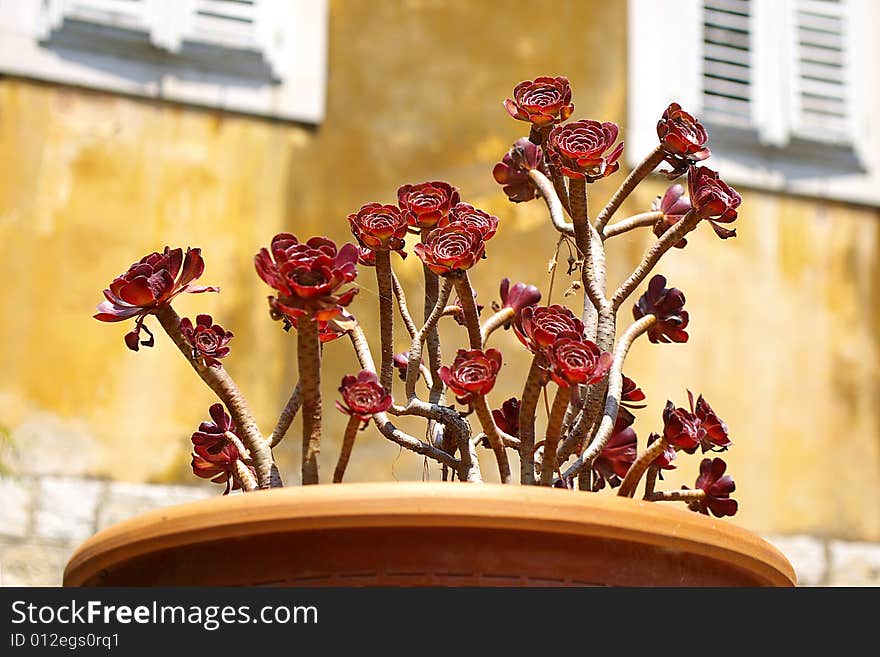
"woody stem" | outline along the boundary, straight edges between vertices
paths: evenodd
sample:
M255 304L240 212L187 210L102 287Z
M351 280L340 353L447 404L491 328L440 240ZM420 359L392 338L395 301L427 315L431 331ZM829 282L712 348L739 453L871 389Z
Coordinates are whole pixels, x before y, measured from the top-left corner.
M606 206L598 215L596 221L596 229L601 235L604 228L612 216L630 194L664 159L665 153L659 144L626 178L610 199Z
M192 347L180 330L180 318L169 303L156 310L155 314L160 324L196 372L221 400L228 410L240 434L242 441L252 457L259 488L270 488L272 468L274 463L269 442L263 438L249 407L238 387L223 367L213 367L205 365L202 360L191 358Z
M549 416L543 451L543 456L540 482L542 486L550 486L553 480L553 476L556 470L556 451L561 433L562 423L570 398L570 391L568 386L558 386Z
M380 384L388 390L392 388L393 368L393 358L394 354L393 347L393 303L394 299L391 264L390 259L390 250L378 250L374 252L375 256L379 304L381 359Z
M634 215L605 227L602 233L602 238L604 239L625 233L636 228L653 226L657 221L663 218L664 213L659 211L654 211L650 212L646 212Z
M523 485L535 485L534 461L535 437L535 420L538 403L542 387L542 358L539 354L535 354L523 389L519 415L520 441L520 480Z
M320 390L320 347L317 321L312 315L304 315L297 321L298 343L298 358L299 378L302 385L303 406L302 411L303 426L302 439L302 485L319 484L318 458L321 439L322 405Z
M474 398L473 405L483 431L487 437L495 455L499 470L500 479L503 484L511 483L511 473L510 466L505 447L503 438L495 423L487 403L485 396L479 396Z
M482 346L485 347L489 337L492 333L512 320L515 316L515 312L513 308L508 307L504 307L492 315L484 322L480 328Z
M617 495L625 497L633 497L635 491L642 476L648 468L665 449L668 445L666 438L662 436L649 446L637 459L630 468L619 488Z
M333 483L341 483L352 452L361 418L352 414L349 418L344 434L341 448L333 478Z
M700 488L695 490L684 490L664 492L656 492L646 496L645 499L648 501L681 501L689 503L703 500L706 495L705 491Z

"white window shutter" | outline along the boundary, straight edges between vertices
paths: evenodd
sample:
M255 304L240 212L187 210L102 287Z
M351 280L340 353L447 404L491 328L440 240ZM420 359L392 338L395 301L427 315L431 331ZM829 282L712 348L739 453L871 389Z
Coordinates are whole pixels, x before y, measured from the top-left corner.
M794 106L792 116L792 132L803 138L835 143L848 144L853 142L853 123L855 112L851 87L851 45L848 38L848 3L843 0L794 0L793 7L795 73L792 77L794 88Z
M702 111L707 121L735 127L748 128L753 125L754 99L754 72L752 64L753 49L752 8L750 0L704 0L702 8L701 68L701 91Z

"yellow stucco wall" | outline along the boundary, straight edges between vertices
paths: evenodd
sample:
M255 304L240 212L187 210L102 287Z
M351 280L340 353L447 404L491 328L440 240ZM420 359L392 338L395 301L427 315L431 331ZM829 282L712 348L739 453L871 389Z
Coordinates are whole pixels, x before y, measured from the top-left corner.
M575 92L576 116L618 121L654 121L654 117L625 117L625 3L559 2L535 24L517 3L416 0L401 3L335 2L331 4L328 115L317 129L11 79L0 79L0 278L0 424L13 430L12 465L147 481L188 480L188 435L205 415L211 396L161 334L156 349L131 353L122 344L123 325L101 325L90 318L102 288L130 263L165 244L202 246L208 267L203 281L223 287L222 294L190 297L175 303L182 315L208 311L236 334L227 367L240 384L267 432L293 382L295 342L266 316L266 289L253 272L252 255L280 229L350 240L345 216L366 201L392 202L398 184L444 178L461 187L463 198L500 216L503 225L473 277L487 305L504 275L547 286L546 264L555 241L540 203L510 205L490 176L491 167L524 127L505 115L500 103L517 81L543 74L568 74ZM760 531L799 531L868 539L880 539L880 427L878 423L878 213L872 210L745 190L738 239L721 242L704 226L658 268L687 293L692 335L689 345L635 345L627 371L647 391L650 403L636 424L641 436L658 428L666 397L684 405L686 387L705 394L729 425L735 444L728 456L742 510L736 521ZM420 478L423 464L370 431L359 441L349 473L350 480ZM496 339L508 362L492 402L517 394L527 361L509 332ZM637 261L651 235L615 239L610 248L610 280L620 280ZM329 344L324 392L331 400L342 374L357 369L346 343ZM374 325L375 283L367 271L353 309L370 331ZM323 472L333 466L342 419L328 402ZM299 423L279 451L291 483L297 479ZM683 457L668 485L693 484L699 459ZM621 214L644 210L662 188L658 182L634 195ZM399 270L405 284L418 293L420 269L413 256ZM445 328L447 356L463 336L453 323ZM616 181L593 185L594 208ZM554 302L567 285L557 280ZM417 293L410 302L420 312Z

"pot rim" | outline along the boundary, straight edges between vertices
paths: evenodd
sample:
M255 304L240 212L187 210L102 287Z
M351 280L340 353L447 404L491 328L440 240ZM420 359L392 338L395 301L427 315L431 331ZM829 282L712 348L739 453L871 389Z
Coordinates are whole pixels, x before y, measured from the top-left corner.
M793 567L780 550L756 534L729 522L657 503L609 495L586 494L544 487L438 482L382 482L290 487L207 499L154 510L106 528L83 542L69 559L63 578L64 586L81 586L97 573L113 565L151 552L227 538L255 537L270 533L348 528L407 527L477 527L486 529L521 530L524 524L539 531L627 541L690 552L749 571L771 586L795 586L798 582Z

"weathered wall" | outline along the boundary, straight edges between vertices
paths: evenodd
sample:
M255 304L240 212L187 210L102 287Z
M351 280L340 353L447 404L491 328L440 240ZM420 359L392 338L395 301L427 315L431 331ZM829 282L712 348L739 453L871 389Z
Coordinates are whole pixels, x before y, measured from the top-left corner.
M222 294L190 297L175 303L182 315L208 311L236 334L228 364L267 431L292 384L295 361L294 341L267 318L264 287L253 272L252 255L280 229L350 240L345 216L368 200L392 202L398 184L443 178L460 186L465 199L501 216L502 227L474 276L484 304L494 298L503 275L547 286L546 262L556 241L539 203L509 205L490 175L492 165L524 128L505 114L500 103L517 81L545 73L569 75L575 94L576 116L619 121L653 121L655 117L625 117L625 3L563 1L537 24L515 3L414 0L400 3L340 2L332 3L327 120L315 129L9 79L0 79L0 277L0 423L12 430L15 452L8 459L15 470L34 473L83 474L132 481L188 481L188 437L213 399L161 334L156 350L126 351L122 325L101 325L90 317L103 287L132 261L165 244L202 246L208 266L203 281L223 287ZM728 455L743 513L735 521L765 532L806 532L857 539L880 540L880 428L878 424L878 215L871 210L746 191L737 240L721 242L704 226L659 269L688 296L692 337L689 345L636 345L627 372L647 390L650 403L636 426L642 435L657 427L666 397L684 405L687 387L705 394L729 425L736 444ZM359 441L348 478L354 480L422 477L422 463L368 431ZM508 362L493 400L497 404L514 393L528 364L510 333L496 339ZM611 281L620 280L638 259L650 235L620 238L612 247ZM342 375L357 368L346 344L329 344L324 390L331 399ZM353 310L370 330L376 298L371 272L365 272ZM342 420L328 403L324 471L332 467ZM698 459L682 459L669 484L693 483ZM660 183L637 193L621 214L645 210ZM419 265L411 256L399 271L405 283L418 293ZM289 465L297 460L299 424L279 452ZM612 191L613 181L593 185L593 208ZM462 338L455 324L443 328L450 340ZM554 302L568 284L557 279ZM299 478L296 466L286 468L290 482Z

